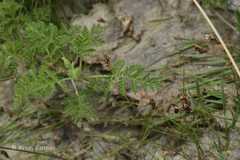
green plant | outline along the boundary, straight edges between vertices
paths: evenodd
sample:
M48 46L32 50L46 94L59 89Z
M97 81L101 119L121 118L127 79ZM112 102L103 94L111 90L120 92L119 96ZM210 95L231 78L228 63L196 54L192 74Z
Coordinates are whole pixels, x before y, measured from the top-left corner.
M22 5L18 3L17 3L13 0L4 0L0 2L0 27L1 41L3 41L14 38L15 37L22 21L22 17L20 16L20 12L22 8Z
M94 51L94 47L95 47L102 43L101 35L102 29L102 28L98 26L94 26L89 30L88 28L84 27L73 27L68 30L68 35L72 37L70 40L70 51L72 51L75 55L81 57L79 58L84 58L82 57L87 56Z
M46 101L47 98L52 95L56 88L55 87L58 81L58 79L55 73L49 70L45 67L41 67L38 71L33 69L29 70L25 74L18 78L15 89L15 97L14 101L15 103L15 107L19 108L20 110L24 109L22 107L34 100ZM30 107L35 107L31 105Z
M136 65L128 65L121 61L114 62L111 69L108 73L104 74L97 72L92 72L89 66L84 65L84 59L92 53L95 47L101 44L101 34L102 29L98 26L94 26L91 30L84 27L66 27L65 25L57 26L50 22L46 10L47 6L36 7L30 10L25 10L26 3L18 3L12 0L10 4L4 1L6 9L9 4L18 6L12 14L11 20L20 19L23 25L19 28L15 27L20 23L13 23L10 25L16 28L18 35L10 40L6 37L6 41L0 46L4 54L0 54L3 58L1 64L5 70L4 73L8 75L13 74L16 78L14 105L14 110L17 114L21 112L24 116L28 115L32 117L31 113L39 112L36 106L38 103L46 105L51 102L51 98L53 97L55 92L62 91L66 98L61 99L64 103L64 110L57 111L64 114L62 116L71 117L76 123L76 119L80 120L82 118L89 117L88 111L91 107L88 92L92 92L90 95L95 94L103 96L111 96L115 89L119 90L119 95L125 96L128 91L136 91L142 88L147 89L155 89L161 84L161 80L157 76L153 76L144 71L143 67ZM16 64L24 66L24 71L17 74L11 70L18 67ZM75 95L73 95L68 83L70 81L75 91ZM74 61L79 58L81 63L77 67ZM6 16L2 18L6 21ZM11 11L9 8L6 13ZM101 95L103 89L103 94Z
M14 57L9 55L7 55L2 52L0 52L0 69L1 67L0 74L0 80L4 80L11 77L16 71L16 64L14 60Z
M219 8L224 9L227 7L228 1L226 0L204 0L202 1L203 5L205 5L207 7Z
M90 120L96 117L96 114L93 107L90 103L90 97L88 97L82 93L79 95L67 98L65 101L65 105L64 112L65 116L70 118L74 123L77 123L83 119L90 119Z
M125 97L127 92L136 92L140 90L140 89L151 90L155 90L161 86L163 78L162 80L159 76L160 75L149 74L151 73L145 71L143 67L139 65L129 65L125 63L125 62L121 60L117 60L112 64L112 68L110 74L89 76L89 79L91 84L90 87L97 91L101 91L107 94L112 94L113 92L117 92L114 94L118 94Z
M114 88L114 84L118 84L120 92L123 96L124 94L125 96L126 88L128 85L130 90L135 92L140 89L144 89L149 90L147 89L153 90L159 88L159 87L161 84L161 79L157 76L150 75L148 72L144 71L144 69L142 66L138 65L126 65L124 61L117 61L113 64L112 71L112 75L111 80L112 82L110 86L110 90Z
M15 94L13 107L14 117L9 119L9 123L0 126L0 142L13 142L35 132L33 129L39 130L56 129L57 127L78 126L79 122L93 124L93 129L95 125L103 126L124 126L136 128L143 131L140 135L141 141L139 145L148 141L153 136L157 137L162 134L170 135L178 140L189 140L194 142L200 155L203 151L199 138L207 127L211 128L217 124L214 112L226 112L227 96L224 90L225 85L238 82L231 77L234 74L224 58L220 59L213 55L203 53L199 54L195 52L190 54L184 53L181 57L181 62L186 63L190 62L208 66L208 68L193 74L183 75L183 98L175 97L177 107L191 107L191 111L181 110L177 113L159 113L158 109L165 107L155 102L155 98L148 94L160 89L161 85L169 85L169 80L164 73L147 72L143 66L126 64L123 60L107 61L101 60L100 64L108 62L106 71L101 65L89 63L86 59L91 59L96 47L102 44L101 33L103 28L96 26L90 29L83 27L74 27L63 24L57 25L51 21L51 5L44 0L36 1L31 0L27 1L2 0L0 4L0 27L1 38L0 47L0 78L4 80L10 77L14 77L16 81L15 86ZM177 51L174 56L197 46L205 51L208 47L207 43L199 41L189 40L181 51ZM232 124L228 125L229 130L235 128L239 114L239 99L236 98L236 107L233 114ZM221 0L216 1L204 0L205 5L221 8L225 5L225 1ZM143 101L150 102L142 107L153 109L152 113L145 115L139 113L141 108L138 104ZM132 98L132 94L142 94L143 98ZM37 120L37 124L23 124L25 120L32 122ZM177 70L174 74L177 80L180 74ZM236 15L239 22L239 13L237 11ZM125 116L122 111L128 111ZM130 147L130 143L123 148ZM113 152L120 152L121 148ZM124 142L129 142L127 137ZM138 142L139 137L135 138Z

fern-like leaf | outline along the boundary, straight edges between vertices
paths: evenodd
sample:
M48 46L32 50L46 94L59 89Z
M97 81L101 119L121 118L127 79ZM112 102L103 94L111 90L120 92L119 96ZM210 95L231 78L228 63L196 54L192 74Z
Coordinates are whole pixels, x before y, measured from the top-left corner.
M141 89L147 89L154 90L160 87L162 79L157 75L158 76L155 76L145 71L143 66L137 65L128 65L123 61L119 60L115 62L114 62L112 66L112 69L111 74L106 75L97 77L96 75L97 79L95 80L91 80L89 86L95 88L95 90L100 91L106 92L110 93L116 90L118 90L119 91L121 95L126 95L126 92L130 90L131 91L135 92Z
M70 97L66 99L65 103L65 107L64 112L65 116L69 117L76 123L84 118L85 119L95 118L95 114L91 105L87 98L83 93L82 95L78 96Z
M101 39L99 35L99 34L101 31L101 27L97 26L93 26L93 27L90 31L88 28L84 27L72 27L67 33L73 35L73 39L70 42L70 50L77 55L81 57L87 56L88 55L94 51L94 47L99 45L100 43L101 45Z
M16 84L15 91L15 97L14 101L17 106L20 106L25 104L26 103L31 102L31 100L43 100L48 98L52 95L55 90L55 84L56 84L58 80L56 74L43 67L37 72L36 70L29 70L28 73L19 78Z

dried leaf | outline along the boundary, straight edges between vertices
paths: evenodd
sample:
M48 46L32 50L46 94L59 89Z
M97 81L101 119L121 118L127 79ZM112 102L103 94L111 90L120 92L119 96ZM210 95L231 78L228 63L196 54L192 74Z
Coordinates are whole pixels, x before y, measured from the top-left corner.
M101 66L101 70L104 71L111 71L111 69L112 57L110 55L104 54L97 54L99 55L90 56L92 57L87 57L85 60L86 63L90 65L99 65Z

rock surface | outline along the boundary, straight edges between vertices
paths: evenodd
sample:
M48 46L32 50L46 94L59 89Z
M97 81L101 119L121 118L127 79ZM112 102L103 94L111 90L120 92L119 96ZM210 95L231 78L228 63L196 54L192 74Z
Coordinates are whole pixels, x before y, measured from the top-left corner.
M185 0L183 1L177 0L110 0L110 8L105 4L99 4L95 5L89 15L84 15L80 16L73 21L73 25L80 25L85 24L90 27L99 23L97 19L101 18L106 21L100 24L106 27L105 34L105 45L97 52L112 54L117 57L123 59L132 64L140 64L151 70L159 69L164 66L169 75L171 83L165 86L159 94L158 102L164 106L168 106L179 96L182 82L182 71L184 67L186 76L191 75L216 68L225 64L214 65L190 63L182 63L181 56L196 54L199 56L210 56L210 59L218 57L220 63L223 59L224 53L217 43L211 30L208 25L194 5L191 0ZM200 158L197 156L198 150L195 144L188 142L182 144L177 147L177 142L170 138L162 136L161 138L153 142L149 142L143 147L134 149L138 150L130 155L136 155L136 159L150 160L155 159L173 159L177 160L188 159L194 160ZM207 131L201 139L202 148L206 155L205 159L216 159L210 151L214 152L214 143L218 140L211 131ZM112 150L109 148L117 148L122 146L114 144L102 140L95 145L92 155L97 155L98 158L101 154L108 155L107 150ZM186 49L190 42L203 42L209 45L207 51L200 51L193 48ZM225 25L222 25L219 31L223 33L224 39L231 40L234 32ZM239 4L239 0L232 0L230 5L235 11ZM238 150L234 150L228 159L237 160ZM223 24L215 17L213 19L216 24ZM173 147L172 152L163 148ZM100 150L98 145L105 149L105 151ZM110 156L103 159L115 159ZM97 159L95 156L89 159ZM116 159L124 159L122 156Z
M200 13L193 5L192 0L109 0L109 4L100 3L95 5L88 15L78 15L73 18L72 25L84 25L88 27L99 24L105 27L104 37L106 44L96 51L99 52L113 54L115 58L120 58L125 60L131 64L141 64L148 70L160 70L162 67L168 70L162 76L168 76L169 83L163 86L162 90L159 92L158 103L167 106L174 102L181 93L183 69L186 76L191 75L223 66L225 63L223 56L223 51L212 35L212 32ZM175 137L168 136L162 132L160 137L142 143L136 138L139 132L139 128L135 129L125 126L119 129L103 129L97 131L100 136L90 139L81 131L78 132L70 129L66 129L69 135L67 142L61 142L60 148L64 145L68 145L68 152L72 153L77 159L96 160L100 159L109 160L123 160L127 159L144 160L161 160L165 159L174 160L194 160L199 158L196 144L188 141L177 141ZM202 150L207 153L205 159L218 159L213 155L220 155L217 151L215 144L219 142L218 136L224 137L220 131L216 131L206 130L201 137ZM240 142L238 132L232 131L230 135L230 146L228 151L221 153L227 156L229 160L237 160L239 157L239 147ZM191 61L187 63L181 59L193 56L210 56L210 59L217 58L224 61L223 63L211 65L204 63L196 63ZM219 21L215 21L222 26L218 28L226 39L231 40L234 33ZM231 0L229 4L231 9L236 10L240 5L239 0ZM204 48L193 47L189 44L198 44L198 41L208 45L206 52ZM84 144L85 140L89 140L91 144L87 146L90 150L84 150ZM120 155L113 154L121 151ZM118 139L122 137L123 143ZM72 136L73 132L78 135ZM0 88L1 92L4 89Z
M229 0L229 4L230 6L229 7L230 9L235 11L240 9L240 0Z
M93 25L100 24L105 27L105 32L104 36L106 44L96 52L113 54L115 58L123 59L131 64L140 64L149 70L160 70L162 66L168 69L167 73L170 78L171 83L163 87L159 95L158 102L164 106L168 106L179 96L182 83L182 72L184 67L185 72L185 76L197 74L203 72L220 67L224 66L224 53L213 35L211 30L205 20L193 4L191 0L130 0L110 0L109 5L105 4L99 4L95 5L89 15L82 15L74 19L73 25L77 25L86 24L89 28ZM164 135L155 141L150 141L146 144L138 148L131 146L127 146L137 152L124 151L130 154L136 156L135 159L147 160L158 159L158 160L167 159L181 160L188 159L194 160L199 158L197 154L198 152L196 144L190 142L186 142L179 144L172 138ZM216 151L214 145L218 140L216 134L222 137L221 132L214 132L210 131L202 135L201 141L202 149L206 154L204 159L215 159L218 153L211 153ZM94 160L101 155L109 155L109 150L116 148L121 148L121 144L117 144L111 142L107 143L104 139L99 141L95 141L94 150L90 155L98 155L90 158ZM183 62L181 58L185 56L190 58L193 54L201 57L208 56L212 59L218 57L218 60L223 60L221 64L210 65L205 63L199 64L194 62L188 63ZM215 24L222 24L218 29L225 39L232 41L233 31L216 18ZM207 50L191 47L187 47L192 43L198 44L198 42L208 45ZM231 8L236 10L240 2L236 0L232 0L230 4ZM232 152L230 150L231 156L226 159L237 160L237 149ZM98 18L104 19L104 23L99 23ZM117 157L103 157L110 160ZM214 17L214 13L209 12L210 15ZM116 159L124 159L122 156Z

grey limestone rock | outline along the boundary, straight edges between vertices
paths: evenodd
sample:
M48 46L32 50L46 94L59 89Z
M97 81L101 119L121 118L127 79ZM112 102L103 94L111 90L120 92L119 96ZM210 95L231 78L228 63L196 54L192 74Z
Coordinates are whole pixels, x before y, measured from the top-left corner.
M240 8L240 0L229 0L229 9L234 10L239 10Z

